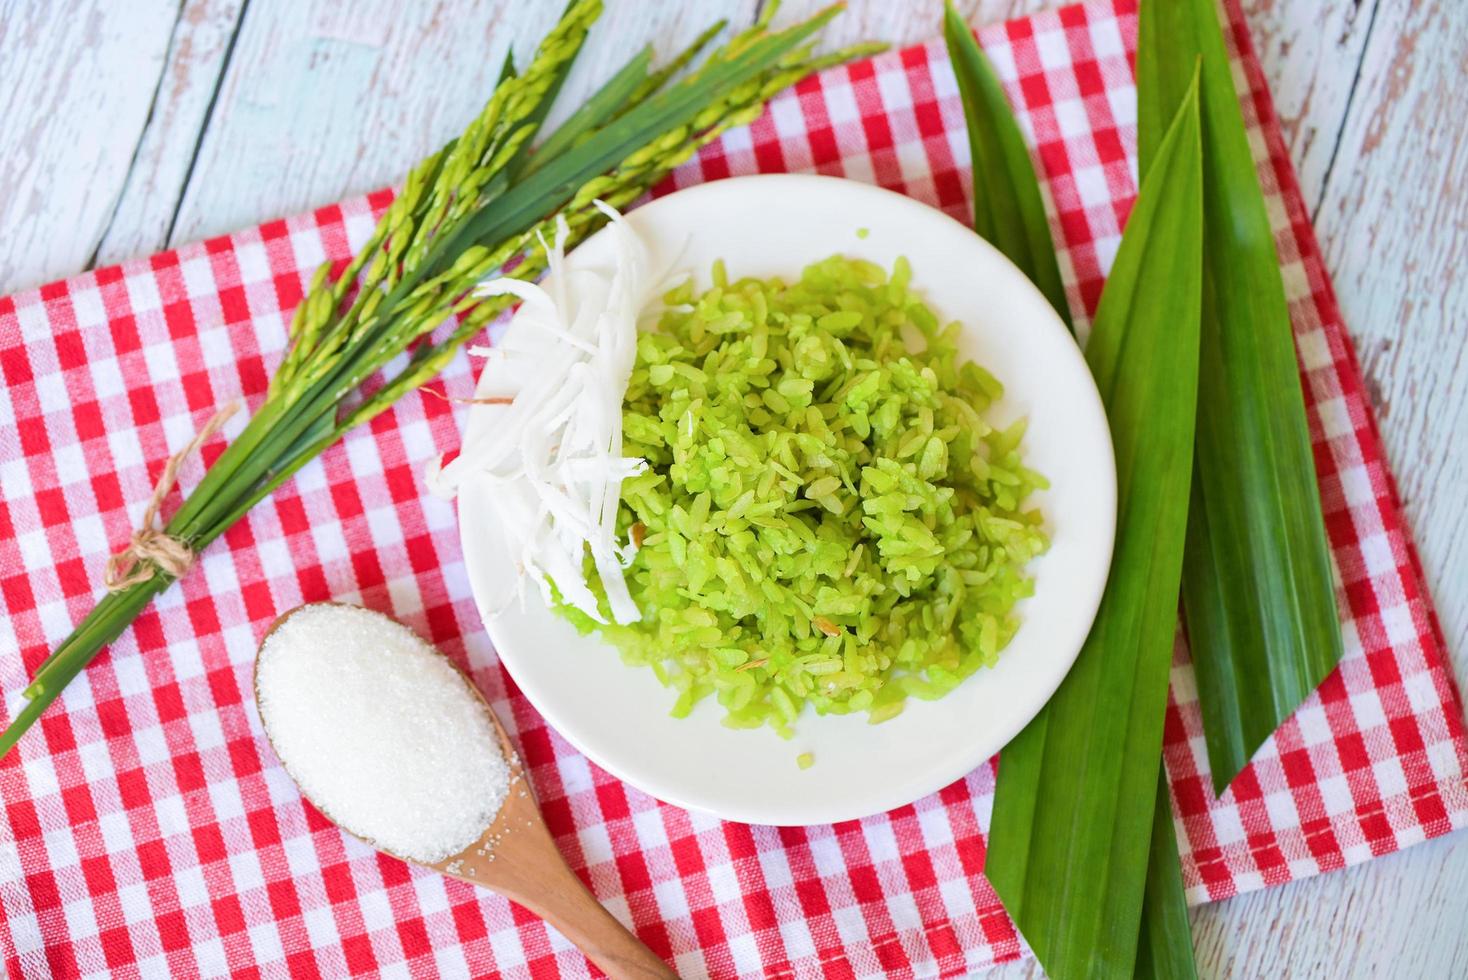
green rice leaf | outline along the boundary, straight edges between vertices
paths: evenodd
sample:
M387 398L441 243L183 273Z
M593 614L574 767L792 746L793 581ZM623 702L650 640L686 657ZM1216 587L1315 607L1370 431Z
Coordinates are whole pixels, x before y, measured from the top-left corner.
M1169 670L1175 634L1193 440L1201 294L1201 153L1196 91L1184 101L1145 178L1102 296L1086 354L1109 418L1117 462L1118 526L1109 582L1092 628L1076 662L1048 704L1001 754L986 874L1050 977L1130 977L1135 964L1149 856Z
M430 269L436 272L444 267L448 258L474 242L497 242L527 229L570 199L585 181L588 173L596 174L625 159L657 136L690 124L728 97L736 88L759 77L804 42L841 10L835 5L790 28L758 37L729 54L716 53L700 71L654 96L596 131L586 140L527 176L439 242Z
M1197 980L1197 976L1169 793L1165 766L1159 773L1143 908L1143 915L1134 976L1138 980Z
M727 25L727 19L722 19L710 25L676 56L646 78L641 87L633 91L627 101L624 111L640 103L647 97L660 89L671 78L690 64L693 60Z
M570 56L551 77L551 81L521 125L529 128L529 133L512 161L508 163L496 181L491 182L481 193L485 200L494 198L532 161L531 146L533 140L549 114L563 86L586 39L586 35L582 34L576 39ZM508 52L496 87L517 76L511 48ZM565 13L570 14L576 0L569 0Z
M1068 303L1036 174L1024 139L999 80L963 18L948 0L945 6L944 36L962 98L972 158L976 232L1004 253L1037 286L1068 327L1072 327Z
M1222 792L1262 743L1341 660L1342 643L1328 548L1288 310L1274 239L1235 89L1214 0L1142 3L1138 58L1139 140L1143 171L1156 155L1164 121L1174 113L1200 56L1205 225L1203 329L1194 479L1183 587L1186 618L1215 790Z
M533 173L548 162L556 159L573 146L585 135L625 108L630 96L647 81L653 48L649 45L643 48L590 98L584 103L530 156L524 174Z

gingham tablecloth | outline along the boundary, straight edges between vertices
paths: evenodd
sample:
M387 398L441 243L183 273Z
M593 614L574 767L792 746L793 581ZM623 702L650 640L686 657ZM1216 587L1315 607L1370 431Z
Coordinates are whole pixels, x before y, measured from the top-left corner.
M606 905L684 976L955 976L1026 954L982 872L995 771L993 762L920 802L864 821L794 830L734 825L661 804L596 769L545 725L500 671L469 595L452 506L424 494L423 463L458 443L457 409L415 394L303 471L214 547L75 683L0 768L0 942L9 976L586 976L587 962L535 918L494 895L378 855L340 833L303 802L266 745L249 699L255 645L275 615L303 601L345 597L401 616L468 667L513 729L560 847ZM1234 43L1291 303L1345 626L1346 659L1219 800L1211 792L1191 669L1181 649L1173 671L1165 748L1188 898L1199 903L1361 862L1468 824L1468 745L1443 646L1354 360L1239 10L1233 8ZM362 242L389 195L382 193L0 299L0 687L13 714L28 674L91 606L107 552L126 540L164 460L228 399L258 405L309 272ZM1093 310L1135 192L1134 0L1075 6L981 31L981 40L1009 88L1046 179L1072 303L1078 314ZM669 187L757 171L820 171L878 183L966 217L970 178L960 103L941 43L930 43L827 72L778 100L754 126L730 134L675 175ZM472 366L462 357L444 378L450 390L469 392ZM197 460L182 475L190 488L203 471Z

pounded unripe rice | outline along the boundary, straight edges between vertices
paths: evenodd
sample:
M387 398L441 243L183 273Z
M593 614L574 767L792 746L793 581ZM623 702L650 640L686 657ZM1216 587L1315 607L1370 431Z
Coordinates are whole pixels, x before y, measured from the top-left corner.
M958 323L943 324L909 287L910 268L899 259L890 276L870 262L835 256L807 267L796 282L747 278L732 283L716 263L712 288L696 296L691 284L672 291L656 330L642 332L624 404L623 454L648 460L649 468L624 482L618 529L641 547L624 575L643 618L632 625L602 625L562 607L579 628L596 631L678 693L672 713L683 716L703 697L716 696L731 727L770 726L787 737L805 704L820 713L867 712L873 723L897 715L907 697L937 698L997 658L1018 627L1014 605L1033 590L1025 565L1048 546L1041 515L1024 501L1046 481L1021 463L1022 421L996 431L983 414L1002 392L999 382L978 364L958 362Z

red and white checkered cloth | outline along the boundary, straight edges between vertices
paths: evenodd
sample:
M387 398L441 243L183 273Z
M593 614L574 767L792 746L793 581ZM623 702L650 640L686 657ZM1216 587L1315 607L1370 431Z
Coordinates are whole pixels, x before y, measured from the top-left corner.
M469 668L515 732L553 833L599 897L684 976L957 976L1024 953L1014 928L981 874L994 777L992 762L933 796L885 815L829 827L778 829L730 824L661 804L596 769L548 728L501 673L469 595L452 507L423 494L423 463L459 442L456 409L411 395L261 504L82 675L0 768L0 949L11 978L94 976L586 975L585 960L532 916L491 894L379 855L337 831L303 802L267 747L248 701L255 645L274 616L302 601L346 597L400 615ZM1223 799L1212 797L1191 670L1181 650L1173 674L1165 746L1188 896L1198 903L1356 863L1468 824L1468 746L1443 647L1352 353L1238 7L1233 31L1291 303L1345 624L1346 661L1266 745ZM342 258L366 238L385 192L0 300L0 687L13 714L29 673L92 605L107 552L126 540L164 460L222 403L240 397L258 406L307 276L324 257ZM1071 7L981 32L1042 163L1075 310L1093 311L1135 189L1134 0ZM883 184L966 218L970 179L961 107L941 43L931 43L824 73L679 171L670 187L755 171L820 171ZM446 374L448 388L469 392L472 368L463 357ZM203 470L195 460L182 475L191 488Z

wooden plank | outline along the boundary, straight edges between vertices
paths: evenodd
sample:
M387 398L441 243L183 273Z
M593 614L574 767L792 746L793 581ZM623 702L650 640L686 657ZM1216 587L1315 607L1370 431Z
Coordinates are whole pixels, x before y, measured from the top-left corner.
M66 3L23 3L8 5L0 16L0 63L5 81L0 92L0 229L0 294L73 273L87 264L118 201L148 116L178 14L178 4L160 0L120 4L99 0L72 0Z
M880 40L899 47L941 37L942 4L939 0L928 2L893 2L881 0L848 0L848 9L832 23L822 35L826 44L837 45L869 40ZM1023 16L1058 5L1057 0L955 0L955 5L968 23L975 27ZM776 20L777 24L810 14L828 5L831 0L784 0Z
M125 16L101 1L63 16L44 17L41 5L27 7L28 17L0 19L0 63L17 67L22 84L0 93L0 141L27 151L0 162L0 185L14 189L0 200L0 226L23 231L0 242L0 289L6 291L286 214L396 181L410 161L453 135L481 104L501 55L512 38L525 53L555 17L555 5L514 3L402 5L376 0L347 9L326 1L248 0L185 0L171 22L163 0ZM758 0L712 0L698 5L612 3L596 32L601 37L654 38L662 51L672 50L721 14L742 27L755 16ZM829 45L876 37L905 45L934 35L937 11L859 0L827 32ZM593 44L567 87L572 98L613 70L625 53L619 45ZM963 0L960 7L975 25L1016 16L1047 6L1050 0ZM778 16L781 23L815 12L826 0L791 0ZM61 205L49 191L59 185L83 188ZM74 58L90 70L63 76L54 69ZM28 219L45 203L46 225ZM442 78L445 65L457 72L451 85ZM475 42L485 54L465 57Z
M195 151L207 122L246 0L184 0L153 105L120 199L95 251L93 264L105 265L163 250L169 240L169 231L195 159Z
M556 5L518 5L508 1L462 8L451 2L406 7L385 0L353 5L349 13L334 3L255 0L248 10L168 246L326 203L396 181L409 163L454 135L482 104L509 43L526 54L555 18ZM710 0L699 5L610 3L593 37L653 39L661 54L674 51L721 15L737 30L755 17L756 0ZM914 17L909 7L859 2L826 33L831 46L876 36L904 44L933 35L937 17ZM616 69L630 52L625 45L591 43L568 82L564 107ZM1041 8L1047 0L966 0L975 24ZM824 0L793 0L783 6L778 22L791 22L826 6ZM451 86L440 78L444 64L460 69ZM466 60L465 47L480 38L482 54Z
M1336 980L1349 977L1418 978L1460 978L1468 975L1468 945L1461 934L1465 913L1463 882L1468 880L1468 842L1462 832L1377 859L1364 866L1269 889L1192 910L1194 944L1201 977L1287 977L1293 980Z
M1307 0L1252 0L1245 5L1251 36L1267 76L1284 135L1296 168L1307 206L1313 211L1318 205L1327 175L1336 156L1339 134L1356 87L1357 73L1379 0L1314 2Z
M555 19L561 5L516 2L401 4L388 0L370 0L347 7L328 1L256 0L248 10L175 225L172 245L335 201L397 181L412 162L456 134L485 102L510 42L523 59ZM662 53L676 50L722 13L741 24L753 17L754 0L724 0L701 4L610 4L565 89L569 105L633 54L631 44L608 43L606 39L653 39Z
M1468 91L1468 20L1460 0L1431 0L1415 4L1383 3L1363 62L1358 94L1342 134L1337 160L1316 216L1316 226L1360 359L1405 505L1461 679L1468 672L1468 478L1468 292L1463 277L1468 258Z

